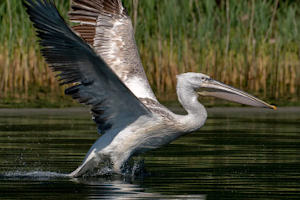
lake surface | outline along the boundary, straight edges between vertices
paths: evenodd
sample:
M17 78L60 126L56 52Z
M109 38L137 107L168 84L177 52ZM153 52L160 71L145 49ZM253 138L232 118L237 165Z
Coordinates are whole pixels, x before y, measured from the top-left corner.
M145 171L142 176L133 176L129 174L125 176L111 175L100 177L73 179L64 176L75 169L83 159L86 153L98 136L95 127L88 110L84 108L70 109L0 109L0 199L209 199L300 199L300 108L285 108L274 111L262 109L236 108L222 108L208 109L209 117L205 125L201 130L181 138L169 145L134 158L134 163Z

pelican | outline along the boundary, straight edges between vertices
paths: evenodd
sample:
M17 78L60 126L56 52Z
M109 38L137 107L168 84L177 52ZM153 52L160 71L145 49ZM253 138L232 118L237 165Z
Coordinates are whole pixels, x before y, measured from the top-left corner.
M189 72L177 76L177 90L178 100L186 111L187 115L179 115L172 112L158 101L151 88L142 65L134 37L132 22L126 10L123 6L121 0L73 0L71 5L70 20L78 24L70 29L55 7L53 0L22 0L36 29L43 55L46 61L59 78L60 84L70 85L65 91L65 95L70 95L81 103L90 105L92 115L101 136L91 147L82 163L76 170L69 174L70 177L76 177L90 175L96 172L100 164L109 163L114 173L121 173L125 162L132 156L150 150L158 148L171 142L183 135L193 132L203 126L207 118L207 112L203 105L198 102L198 96L208 96L220 98L235 102L252 106L275 109L277 108L247 93L215 80L204 74Z

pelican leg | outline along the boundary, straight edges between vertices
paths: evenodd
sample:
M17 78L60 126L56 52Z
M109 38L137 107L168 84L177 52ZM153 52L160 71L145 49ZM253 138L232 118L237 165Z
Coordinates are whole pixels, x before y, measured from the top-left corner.
M88 175L91 169L95 169L97 166L99 162L99 159L97 159L97 156L94 149L93 151L91 151L82 164L75 170L71 173L70 172L69 177L75 177L73 178L79 177L84 175Z
M107 147L110 146L111 143L113 139L113 135L109 134L104 134L104 135L97 139L97 140L90 149L86 155L84 160L82 163L76 170L69 174L70 177L90 176L94 176L100 173L101 175L101 169L106 168L113 169L113 164L111 156L112 152L113 151L107 151Z

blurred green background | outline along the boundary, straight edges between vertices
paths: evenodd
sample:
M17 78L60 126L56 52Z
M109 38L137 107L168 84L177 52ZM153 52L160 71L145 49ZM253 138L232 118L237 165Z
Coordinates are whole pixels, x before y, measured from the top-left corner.
M123 0L124 4L128 9L133 21L136 32L136 38L147 75L155 92L161 100L168 101L176 100L175 88L176 84L176 74L190 71L206 73L216 79L240 88L278 105L300 105L300 2L296 0L143 0ZM75 105L71 99L63 95L63 90L55 79L54 75L45 63L40 53L35 33L22 5L21 0L0 0L0 107L32 106L62 106ZM70 5L70 0L56 0L57 6L66 20Z

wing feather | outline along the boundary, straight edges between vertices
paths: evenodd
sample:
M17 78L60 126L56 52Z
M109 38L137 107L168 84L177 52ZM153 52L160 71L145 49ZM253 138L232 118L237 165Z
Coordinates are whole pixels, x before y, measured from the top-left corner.
M157 100L150 86L140 59L140 57L134 37L134 32L131 20L122 4L121 0L72 0L72 9L69 15L71 21L79 23L79 25L74 26L73 29L87 42L95 49L96 53L102 57L108 65L138 98L149 98L155 100Z
M80 102L92 106L92 113L99 130L103 133L110 129L122 129L143 115L151 115L150 111L145 107L123 83L118 77L96 53L80 38L68 27L63 19L59 14L52 0L24 0L23 2L26 7L31 20L36 28L42 49L42 53L52 70L59 72L58 76L61 84L72 84L72 86L65 90L66 94L71 96Z

